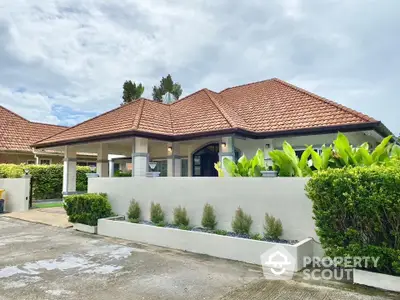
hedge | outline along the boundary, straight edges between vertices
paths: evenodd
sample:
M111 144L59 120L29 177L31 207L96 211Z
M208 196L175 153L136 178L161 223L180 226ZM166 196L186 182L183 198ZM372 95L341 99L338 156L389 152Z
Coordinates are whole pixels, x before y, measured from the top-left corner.
M317 232L326 254L331 257L355 256L364 257L379 257L378 266L367 266L366 270L393 275L400 275L400 167L373 166L368 168L362 167L339 169L333 169L317 173L309 181L306 187L307 196L313 201L313 210L317 228Z
M109 202L106 194L79 194L68 196L64 198L64 207L68 216L69 216L69 221L73 223L80 223L92 226L97 226L97 219L109 217L113 215L111 206Z
M59 164L49 165L27 165L23 164L19 165L11 164L0 164L0 178L18 178L24 176L24 170L28 169L30 174L32 177L32 194L34 199L43 199L62 198L63 169L63 165ZM76 179L77 177L76 187L77 191L87 191L87 178L86 173L92 172L89 167L77 166L77 172Z

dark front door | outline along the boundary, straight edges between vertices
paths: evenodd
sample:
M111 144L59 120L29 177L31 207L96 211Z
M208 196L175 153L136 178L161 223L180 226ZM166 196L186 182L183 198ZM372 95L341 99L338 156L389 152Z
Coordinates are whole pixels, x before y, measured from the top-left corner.
M201 149L197 151L193 154L193 176L215 177L219 175L218 174L213 165L219 161L219 157L218 153L219 149L219 144L210 144Z

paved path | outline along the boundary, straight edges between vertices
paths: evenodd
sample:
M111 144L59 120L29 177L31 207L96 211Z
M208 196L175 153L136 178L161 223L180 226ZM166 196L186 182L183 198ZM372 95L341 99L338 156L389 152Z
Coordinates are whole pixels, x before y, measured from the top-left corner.
M370 300L396 299L383 293L361 288L358 294L351 289L347 291L341 286L335 287L318 286L292 281L287 282L269 281L263 279L260 268L256 266L140 244L83 233L72 230L21 221L3 216L0 221L0 300L37 299L43 300L62 299L108 300L131 299L167 299L188 300L195 299L253 300L278 299L347 299L354 300L363 299Z
M72 227L72 224L68 222L68 217L65 212L64 208L60 207L55 207L51 208L45 208L31 209L25 212L14 212L5 214L5 216L31 222L44 224L58 227L65 228Z

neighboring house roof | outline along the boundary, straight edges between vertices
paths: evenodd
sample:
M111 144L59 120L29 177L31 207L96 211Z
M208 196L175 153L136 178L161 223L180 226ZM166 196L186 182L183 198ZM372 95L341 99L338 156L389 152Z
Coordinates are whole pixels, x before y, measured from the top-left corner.
M135 135L173 141L216 134L231 133L237 133L257 138L290 134L316 132L322 130L369 129L382 126L380 122L370 117L304 90L278 79L274 78L269 80L247 84L226 89L218 93L205 89L196 92L171 104L165 104L142 98L93 118L36 143L35 147L42 147L60 145L118 137L131 136ZM385 134L389 131L384 127Z
M36 142L50 136L52 136L63 131L68 127L33 122L29 121L7 109L0 105L0 150L15 151L32 151L31 145Z

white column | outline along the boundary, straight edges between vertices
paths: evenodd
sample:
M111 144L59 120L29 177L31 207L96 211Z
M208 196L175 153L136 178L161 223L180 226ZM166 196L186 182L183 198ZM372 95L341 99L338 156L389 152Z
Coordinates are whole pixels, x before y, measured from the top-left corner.
M115 172L114 166L114 162L113 159L110 159L109 162L109 177L113 177Z
M137 177L145 177L148 171L148 140L147 138L143 138L135 137L133 142L132 153L132 162L133 166L132 171L132 176Z
M189 145L188 148L188 177L192 177L193 175L193 159L192 154L193 150L193 146Z
M167 160L167 169L168 177L181 177L182 171L181 164L180 147L178 143L169 143L167 144L168 150L167 148L168 153Z
M63 175L63 187L62 191L64 196L65 195L72 194L76 192L76 151L74 150L69 146L65 146L64 150Z
M108 148L106 144L100 143L97 153L97 157L96 172L99 176L100 177L107 177L109 176L108 155Z
M224 166L223 162L224 158L229 158L227 159L234 160L235 158L234 141L233 137L222 137L220 143L219 161L221 162L221 166L224 172L224 176L229 176L224 167Z

